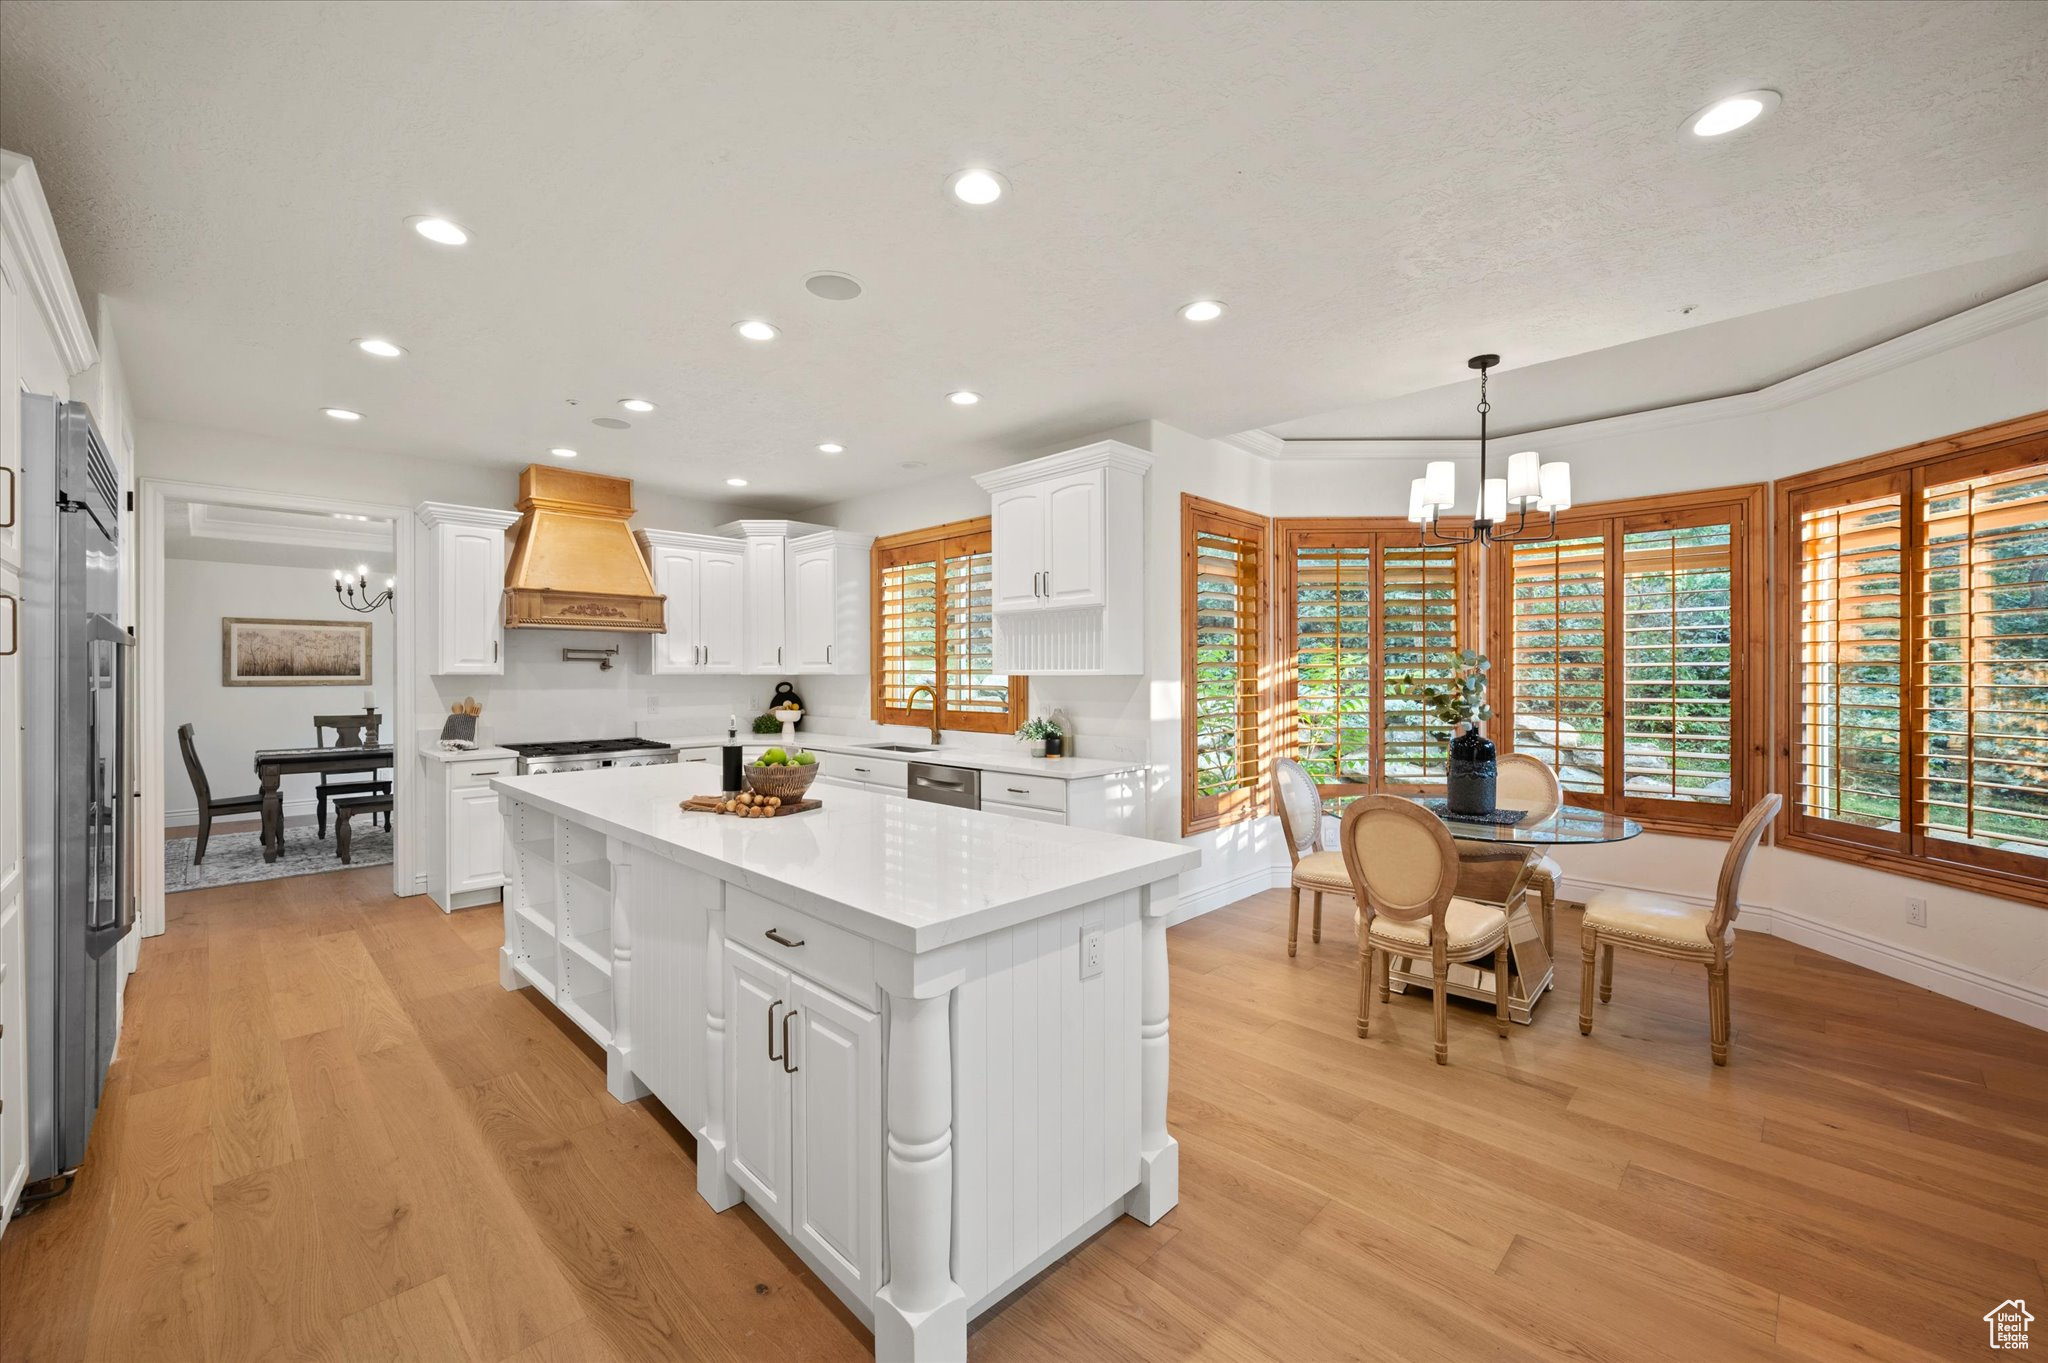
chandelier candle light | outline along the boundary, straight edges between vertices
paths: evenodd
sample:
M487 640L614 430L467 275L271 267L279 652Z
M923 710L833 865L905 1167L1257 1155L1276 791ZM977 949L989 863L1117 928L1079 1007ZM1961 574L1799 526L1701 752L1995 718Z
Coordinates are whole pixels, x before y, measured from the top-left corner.
M1481 395L1476 409L1480 418L1480 478L1474 517L1469 532L1447 532L1438 527L1438 517L1454 505L1456 498L1455 464L1449 459L1427 463L1424 477L1412 480L1408 519L1418 525L1421 543L1454 544L1508 542L1538 542L1555 538L1557 513L1571 507L1570 465L1560 460L1544 464L1534 450L1510 455L1505 477L1488 477L1487 418L1491 408L1487 395L1488 371L1500 363L1500 356L1489 354L1472 357L1467 366L1481 373ZM1541 526L1530 525L1531 509L1547 518Z
M335 569L334 586L339 603L357 613L369 613L395 600L395 579L388 578L382 591L373 595L369 589L367 565L358 565L353 581L344 570ZM392 608L395 615L395 603Z

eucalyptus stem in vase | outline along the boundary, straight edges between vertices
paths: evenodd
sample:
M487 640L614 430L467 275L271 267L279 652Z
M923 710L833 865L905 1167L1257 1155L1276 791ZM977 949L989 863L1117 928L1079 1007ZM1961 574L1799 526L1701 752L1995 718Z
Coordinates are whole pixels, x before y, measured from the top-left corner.
M1491 665L1484 655L1469 649L1456 652L1452 670L1440 679L1409 673L1394 674L1390 679L1390 693L1395 697L1416 701L1438 721L1454 730L1446 766L1446 807L1451 814L1484 815L1494 812L1498 759L1494 744L1481 733L1479 724L1490 719L1493 711L1486 697Z

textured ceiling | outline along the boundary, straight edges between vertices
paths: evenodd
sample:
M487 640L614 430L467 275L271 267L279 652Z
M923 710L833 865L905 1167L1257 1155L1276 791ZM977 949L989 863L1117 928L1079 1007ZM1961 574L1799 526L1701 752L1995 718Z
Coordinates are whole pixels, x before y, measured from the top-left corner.
M1218 435L1440 387L1482 348L1534 365L1687 327L1686 303L1724 319L2001 257L2048 257L2048 147L2040 117L2048 5L1215 5L10 3L0 7L0 143L35 158L82 289L112 294L139 414L337 444L516 466L566 442L592 467L726 499L735 470L753 480L747 499L811 502L1001 460L1141 417ZM1717 143L1682 140L1679 120L1715 96L1765 85L1785 94L1769 120ZM965 210L942 193L949 172L982 161L1006 172L1014 193L995 209ZM476 233L460 252L418 241L402 220L444 212ZM850 304L814 300L800 280L819 268L852 272L869 292ZM624 432L590 426L629 393L661 404ZM1173 310L1200 295L1231 304L1221 323L1193 328ZM412 353L376 363L346 344L367 333L392 336ZM729 326L757 314L785 328L772 346L743 344ZM368 414L354 429L317 415L331 403ZM987 395L971 410L942 401L959 386Z

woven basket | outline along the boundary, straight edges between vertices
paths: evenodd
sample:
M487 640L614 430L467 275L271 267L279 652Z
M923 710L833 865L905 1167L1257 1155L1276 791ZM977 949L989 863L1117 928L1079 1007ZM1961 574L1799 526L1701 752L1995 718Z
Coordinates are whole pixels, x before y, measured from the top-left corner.
M756 794L775 796L787 803L801 799L816 777L819 769L816 764L797 766L767 766L752 764L743 769L748 788Z

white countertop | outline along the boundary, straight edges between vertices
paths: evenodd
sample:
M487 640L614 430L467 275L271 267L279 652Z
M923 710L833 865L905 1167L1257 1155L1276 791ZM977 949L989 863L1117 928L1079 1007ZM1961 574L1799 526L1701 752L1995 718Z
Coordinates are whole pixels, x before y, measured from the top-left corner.
M421 757L446 763L481 760L516 759L518 755L510 749L488 745L481 745L467 749L451 749L441 747L438 738L421 739L418 750Z
M920 762L1066 780L1088 779L1143 770L1144 762L1107 759L1033 757L1020 750L1014 753L942 746L926 752L891 751L877 746L882 740L866 740L798 730L799 747L820 752L847 754L906 762ZM713 735L644 735L683 748L721 746L727 741L724 732ZM739 741L745 746L775 747L783 745L780 735L742 733Z
M975 937L1176 875L1199 865L1200 852L1182 845L1080 829L843 788L822 792L822 809L778 818L747 819L679 809L688 796L718 793L720 772L700 763L497 778L491 784L500 794L704 870L888 945L916 952Z

